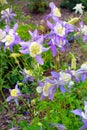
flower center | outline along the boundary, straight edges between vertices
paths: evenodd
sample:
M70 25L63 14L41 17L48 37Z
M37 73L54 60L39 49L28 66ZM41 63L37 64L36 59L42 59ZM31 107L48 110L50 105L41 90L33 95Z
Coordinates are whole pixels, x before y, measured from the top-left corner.
M57 7L53 9L53 15L59 17L61 17L61 15L60 11Z
M11 96L16 97L17 97L17 95L18 91L16 89L12 89L14 90L11 90Z
M65 28L61 26L63 25L59 24L55 26L54 29L54 30L57 35L64 36L65 34Z
M52 86L51 85L50 83L46 83L43 89L43 92L44 96L48 96L48 91L47 93L48 89Z
M29 48L30 54L33 58L34 57L39 54L41 54L42 50L42 46L36 42L33 42L30 46Z
M13 42L14 38L12 35L7 35L5 39L6 39L6 44L4 45L8 46Z
M60 77L59 80L63 80L65 82L69 82L67 81L71 80L71 75L67 73L62 72L64 73L60 73Z

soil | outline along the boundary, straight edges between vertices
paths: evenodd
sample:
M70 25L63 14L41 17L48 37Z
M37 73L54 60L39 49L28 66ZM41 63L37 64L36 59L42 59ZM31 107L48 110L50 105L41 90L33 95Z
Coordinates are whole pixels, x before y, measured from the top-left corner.
M29 21L26 22L31 23L32 23L36 25L42 24L41 23L41 21L44 20L48 13L49 15L50 12L50 8L49 7L46 9L44 13L38 13L40 14L34 13L29 12L29 10L27 6L27 2L22 8L22 14L25 16L30 15L30 17ZM67 21L67 19L69 19L73 17L78 16L73 12L68 11L70 10L64 9L60 9L61 11L61 15L62 13L61 19ZM47 0L50 2L54 2L56 6L60 8L60 4L62 0Z

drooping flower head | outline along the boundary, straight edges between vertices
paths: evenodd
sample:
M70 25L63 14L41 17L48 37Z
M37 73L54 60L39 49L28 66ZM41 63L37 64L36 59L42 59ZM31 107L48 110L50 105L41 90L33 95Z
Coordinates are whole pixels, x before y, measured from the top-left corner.
M30 41L26 42L22 42L20 43L21 47L20 52L24 54L30 54L31 57L35 58L38 63L42 65L44 64L43 60L41 56L41 53L48 50L50 48L46 48L42 45L44 38L42 34L41 36L38 37L40 38L32 38ZM35 41L35 39L36 39L36 40Z
M51 10L51 12L48 16L48 18L51 17L52 19L56 19L54 18L59 19L57 18L61 17L61 13L59 7L58 9L52 1L50 4L49 2L49 6Z
M14 99L17 106L18 105L19 105L18 101L18 97L22 95L19 88L18 87L18 83L17 83L14 89L9 89L10 95L11 96L7 97L6 101L9 102Z
M81 110L80 109L72 110L72 113L81 117L84 124L80 129L81 130L85 130L87 127L87 102L85 100L84 102L84 112Z
M12 12L12 7L11 9L7 8L7 9L1 11L1 19L3 20L4 19L7 25L10 25L10 21L13 20L15 19L13 18L17 15L13 13Z
M32 71L30 70L26 70L26 68L24 68L24 70L19 72L22 74L23 74L24 78L22 82L23 83L30 81L33 81L35 79L31 76L33 76L32 73Z
M19 43L21 41L20 37L19 37L17 32L16 31L18 27L18 26L17 22L11 30L9 26L7 26L5 30L6 32L6 34L3 40L1 41L5 43L5 45L4 49L9 48L11 52L12 50L13 52L13 47L14 45Z

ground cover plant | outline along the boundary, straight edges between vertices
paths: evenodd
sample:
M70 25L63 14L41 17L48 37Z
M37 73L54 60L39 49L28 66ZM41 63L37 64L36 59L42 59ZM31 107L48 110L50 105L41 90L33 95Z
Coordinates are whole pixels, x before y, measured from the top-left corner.
M83 13L83 8L79 11L80 15L67 21L61 20L61 13L59 8L52 2L49 3L50 13L44 18L45 26L42 26L38 29L35 25L29 24L30 25L25 24L21 24L18 20L18 16L13 12L12 8L6 8L1 11L0 20L0 67L0 100L0 107L1 115L5 115L0 118L6 120L6 128L1 126L4 124L0 123L1 129L16 130L66 130L64 129L71 130L79 130L79 129L83 130L87 129L87 77L87 26L81 17ZM2 5L3 4L7 4L7 1L0 1ZM77 12L78 10L76 7L75 9Z

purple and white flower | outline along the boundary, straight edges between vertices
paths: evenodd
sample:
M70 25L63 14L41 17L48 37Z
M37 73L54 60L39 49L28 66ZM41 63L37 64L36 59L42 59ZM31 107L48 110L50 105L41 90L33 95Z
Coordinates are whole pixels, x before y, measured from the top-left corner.
M18 97L21 96L22 96L22 95L19 88L18 87L18 83L17 83L14 89L9 89L10 95L11 96L7 97L6 101L9 102L14 99L15 103L17 104L15 105L19 105L18 101Z
M85 100L84 102L84 112L81 110L80 109L72 110L72 113L81 117L84 124L80 129L81 130L85 130L87 127L87 102Z
M3 20L4 19L7 25L9 25L11 20L14 20L14 16L15 18L16 14L12 13L12 7L11 9L7 8L7 9L1 11L1 19Z
M42 34L41 37L40 35L38 39L37 37L35 41L35 37L30 40L31 41L26 42L22 42L20 43L21 47L20 52L24 54L30 54L31 57L35 58L35 59L39 64L43 65L44 64L43 60L41 56L41 52L42 53L48 50L50 48L46 48L42 45L44 38Z
M41 94L41 99L40 97L41 100L46 99L44 98L48 96L49 98L49 99L53 100L54 94L56 90L57 86L57 85L55 81L56 80L52 80L47 78L47 80L46 78L44 82L38 81L38 87L36 88L37 92Z
M57 48L61 48L59 49L63 51L65 50L65 47L67 44L68 43L67 36L70 32L74 32L72 31L74 30L72 25L71 25L66 22L58 20L56 22L56 19L54 23L52 23L48 21L47 20L47 24L51 31L50 30L49 34L46 35L46 39L50 39L49 40L48 44L50 45L52 51L52 55L55 56L57 51Z
M33 75L31 70L26 70L26 68L24 68L24 70L19 72L22 74L23 74L24 78L22 82L23 83L30 81L34 81L34 78L32 77Z
M4 41L5 45L4 49L9 48L11 52L12 50L13 52L13 47L14 45L19 43L21 41L20 37L19 37L17 32L16 31L18 27L18 26L17 22L11 30L9 26L6 26L5 30L6 32L6 34L2 41L3 43Z
M49 2L49 6L51 10L51 12L47 17L47 18L51 17L52 19L56 19L54 18L59 19L57 18L61 17L61 13L59 7L58 9L52 1L50 4Z

